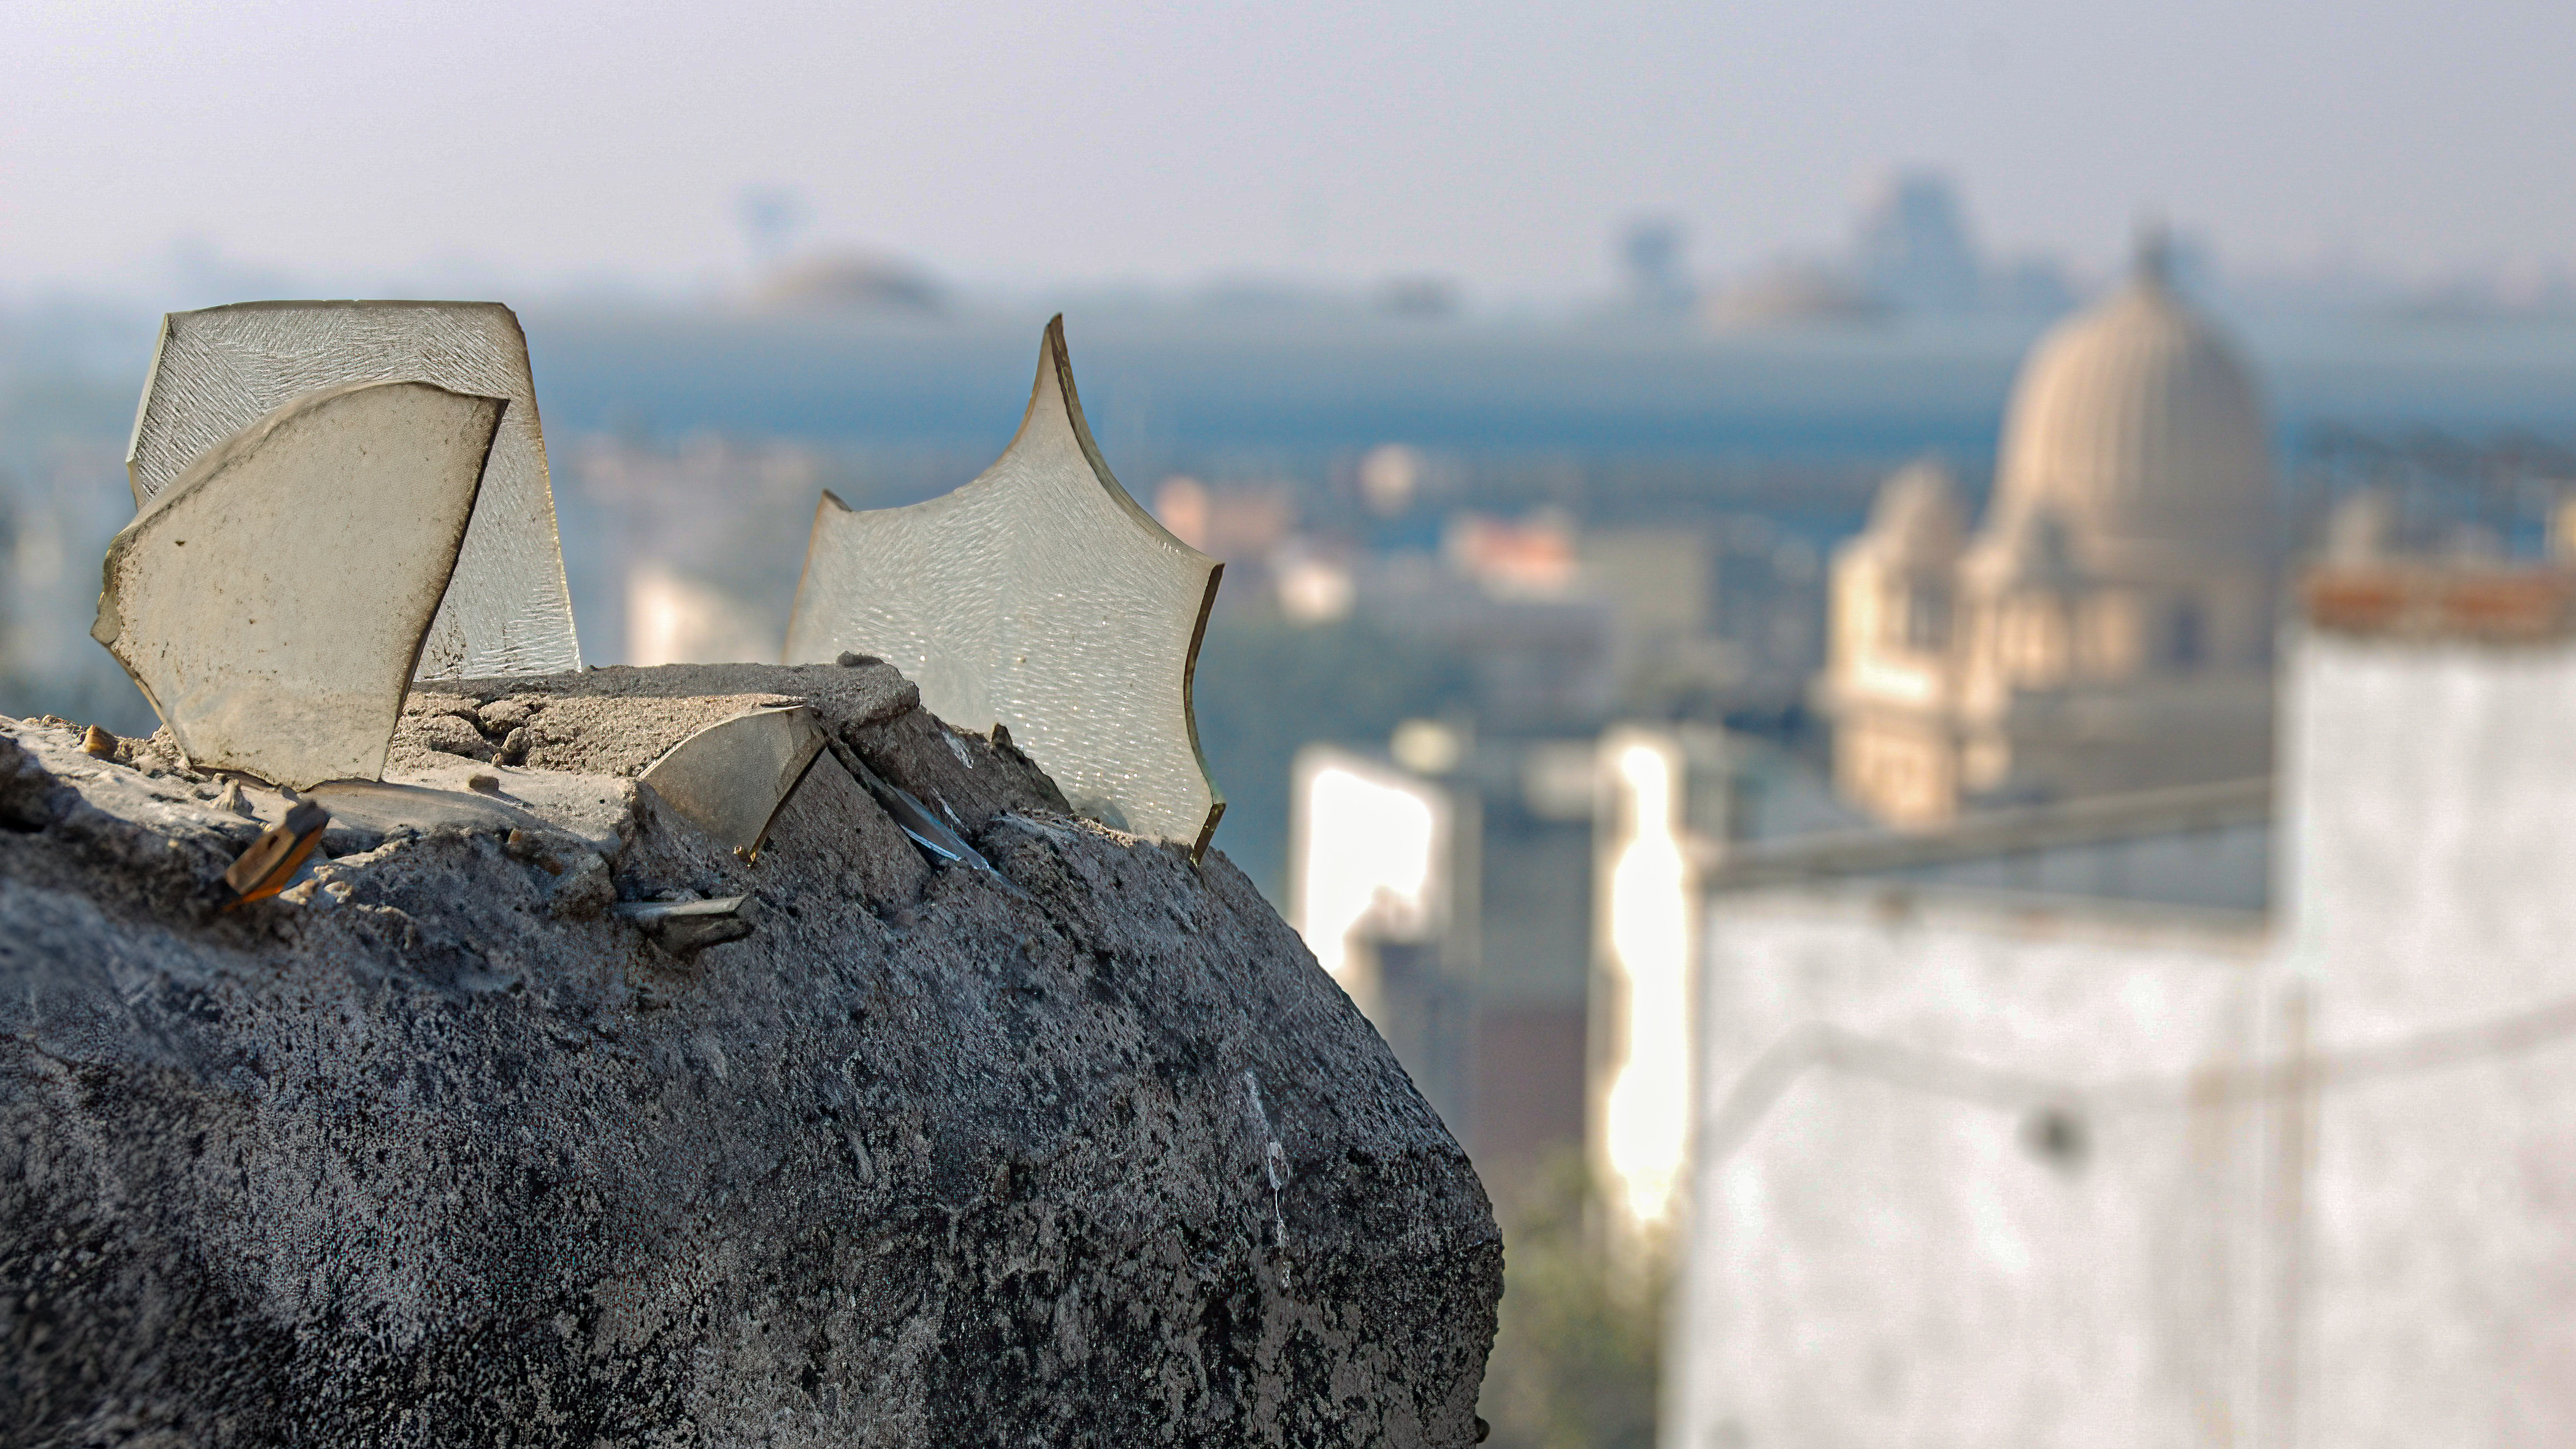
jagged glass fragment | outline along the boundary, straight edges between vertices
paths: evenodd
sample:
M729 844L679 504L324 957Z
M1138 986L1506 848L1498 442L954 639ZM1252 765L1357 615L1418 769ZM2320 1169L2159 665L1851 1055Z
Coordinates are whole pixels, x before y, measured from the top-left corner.
M685 818L746 856L758 853L776 816L827 741L814 710L802 706L755 710L715 723L683 739L645 769L639 777Z
M747 937L755 930L756 898L739 895L699 901L619 903L610 907L610 914L635 924L663 951L684 960L692 959L702 949Z
M735 896L689 901L620 902L609 906L609 913L621 919L645 922L698 918L718 918L740 915L750 896Z
M884 779L847 747L834 740L830 746L836 758L918 848L938 862L963 864L991 873L1009 884L982 854L908 792ZM954 736L949 736L952 748L956 748Z
M196 767L238 770L297 790L331 779L377 779L431 621L455 569L507 401L418 382L371 382L322 389L292 400L211 448L156 496L109 546L94 636L124 664Z
M266 831L232 863L221 880L234 894L234 901L226 910L280 893L314 848L331 819L327 810L311 800L302 800L290 808L282 822Z
M509 400L462 555L419 662L419 678L542 674L579 669L580 661L525 338L513 313L500 303L294 301L247 303L166 315L126 460L138 511L172 484L202 453L291 399L314 390L357 381L419 380L464 393Z
M1199 750L1191 701L1193 667L1222 566L1166 532L1118 485L1092 440L1075 391L1059 316L1045 330L1033 395L1016 436L999 460L976 479L944 497L899 509L854 512L829 492L822 496L789 629L787 662L820 662L851 651L883 657L915 680L926 708L951 723L982 730L1001 723L1080 812L1121 829L1203 850L1224 806Z

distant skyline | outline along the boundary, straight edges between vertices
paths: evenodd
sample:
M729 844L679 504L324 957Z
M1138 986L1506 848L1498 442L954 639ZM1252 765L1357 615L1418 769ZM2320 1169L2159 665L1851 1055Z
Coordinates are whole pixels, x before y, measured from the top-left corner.
M315 3L74 5L46 1L0 14L0 293L150 292L190 273L254 282L423 277L555 290L583 283L701 292L738 283L792 215L787 246L880 251L972 286L1186 285L1232 275L1357 285L1400 274L1453 276L1480 299L1601 294L1616 285L1618 236L1638 216L1674 217L1699 277L1847 247L1860 200L1893 167L1930 167L1957 181L1978 241L1990 255L2055 254L2096 272L2116 264L2139 217L2154 214L2212 242L2230 268L2311 271L2339 264L2430 281L2465 273L2547 275L2576 268L2576 29L2560 5L2133 3L1810 4L1039 6L969 0L932 11L779 4L525 7L464 0L401 17Z

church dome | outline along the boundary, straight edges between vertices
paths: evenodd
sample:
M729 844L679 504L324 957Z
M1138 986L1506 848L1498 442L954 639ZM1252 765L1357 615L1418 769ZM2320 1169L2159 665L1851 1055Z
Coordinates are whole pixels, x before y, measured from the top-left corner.
M2265 416L2250 372L2217 330L2172 294L2157 248L2149 247L2133 280L2109 301L2058 326L2034 347L2016 383L2007 416L1996 490L1995 522L2008 530L2032 513L2055 517L2084 565L2113 572L2185 570L2226 559L2258 559L2266 553L2272 508L2272 468Z
M2028 588L2070 593L2092 581L2075 558L2075 550L2064 520L2052 509L2041 507L2016 513L1983 533L1961 562L1961 576L1973 592L1990 597Z

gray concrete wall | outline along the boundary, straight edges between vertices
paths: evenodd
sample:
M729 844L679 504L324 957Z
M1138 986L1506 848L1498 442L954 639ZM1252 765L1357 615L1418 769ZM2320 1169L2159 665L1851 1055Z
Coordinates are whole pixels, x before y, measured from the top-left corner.
M2527 1446L2576 1440L2576 928L2576 647L2318 633L2299 640L2286 665L2273 922L2268 934L2199 917L2067 900L2054 909L1891 886L1769 889L1711 897L1701 998L1697 1161L1664 1443L1696 1449L1852 1444L2134 1446Z
M2060 913L1883 888L1781 890L1712 898L1701 1004L1700 1138L1663 1442L1695 1449L1790 1445L2181 1445L2241 1412L2245 1338L2230 1285L2249 1269L2250 1246L2236 1227L2256 1192L2256 1137L2247 1114L2230 1108L2070 1114L2072 1143L2041 1143L2033 1111L2068 1086L2134 1076L2169 1078L2246 1059L2256 1030L2259 932L2184 913Z
M2561 1005L2576 996L2576 647L2317 635L2294 651L2285 736L2284 968L2313 983L2318 1050L2348 1055L2392 1043L2420 1043L2319 1096L2305 1244L2287 1291L2303 1299L2305 1332L2297 1353L2306 1444L2500 1446L2576 1442L2576 1072Z

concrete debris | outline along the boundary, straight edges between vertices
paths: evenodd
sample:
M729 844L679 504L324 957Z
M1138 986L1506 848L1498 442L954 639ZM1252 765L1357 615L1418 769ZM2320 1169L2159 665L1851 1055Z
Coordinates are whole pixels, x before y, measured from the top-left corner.
M91 756L112 758L118 753L119 741L116 736L96 724L87 726L82 743L83 751Z
M1071 813L1051 780L1004 748L930 717L894 669L866 665L612 670L424 686L406 706L386 782L282 796L233 790L262 820L233 814L217 777L177 767L157 775L84 753L76 726L0 721L0 1370L10 1443L831 1444L1466 1445L1495 1316L1501 1243L1468 1163L1364 1020L1227 859L1121 835ZM818 765L782 805L756 863L684 821L639 775L703 725L762 706L802 706L840 747L999 871L934 867L849 769ZM267 825L316 807L333 816L281 893L225 913L222 874ZM526 764L487 764L436 748L428 720L530 733Z
M74 792L60 785L31 752L10 735L0 734L0 829L18 832L39 831L49 826Z

